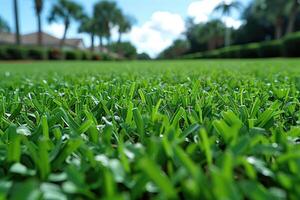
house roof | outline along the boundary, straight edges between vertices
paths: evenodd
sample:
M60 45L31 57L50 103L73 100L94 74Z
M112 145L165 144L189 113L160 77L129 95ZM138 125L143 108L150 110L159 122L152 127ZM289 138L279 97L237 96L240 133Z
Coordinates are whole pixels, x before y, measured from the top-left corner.
M43 37L42 35L43 43L46 46L59 46L60 44L61 39L58 38L51 35L47 33L43 32ZM37 45L38 33L36 32L28 34L22 35L21 36L21 40L22 44L27 45ZM66 39L65 42L65 46L76 48L80 48L84 47L83 40L80 38L72 38L70 39ZM0 33L0 43L11 44L15 43L15 34L13 33Z
M72 45L77 46L78 46L82 44L83 44L83 40L80 38L74 38L72 39L66 39L65 43L66 41L66 45L67 44L71 46L74 46Z
M15 34L4 32L0 32L0 44L7 43L15 43Z
M30 45L35 44L37 43L38 33L29 33L31 34L22 35L22 43L26 45ZM50 45L50 46L59 44L59 39L46 33L43 33L43 44L46 45Z

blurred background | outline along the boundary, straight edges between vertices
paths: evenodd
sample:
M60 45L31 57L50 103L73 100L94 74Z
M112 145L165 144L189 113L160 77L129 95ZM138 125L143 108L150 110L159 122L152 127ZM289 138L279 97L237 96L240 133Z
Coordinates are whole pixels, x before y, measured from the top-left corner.
M204 52L235 45L240 45L257 42L262 42L278 40L300 30L300 0L162 0L119 0L115 1L97 0L0 0L0 46L4 47L10 46L32 47L28 51L32 58L46 56L50 59L73 58L79 55L78 51L87 53L80 55L82 59L89 56L96 60L110 57L116 59L145 59L156 58L169 59L199 52ZM0 49L0 59L7 59L12 58L8 50L4 51ZM15 58L23 57L22 52L19 48L17 53L12 50ZM39 55L42 47L45 55ZM63 56L61 51L66 52Z

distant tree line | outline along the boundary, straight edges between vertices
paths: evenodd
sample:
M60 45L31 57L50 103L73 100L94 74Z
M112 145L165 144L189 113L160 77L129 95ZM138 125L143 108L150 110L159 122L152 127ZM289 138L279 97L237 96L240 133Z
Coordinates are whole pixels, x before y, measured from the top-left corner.
M60 43L60 47L63 47L69 30L73 22L79 22L80 25L78 31L80 33L84 33L89 34L91 42L90 50L95 51L95 42L98 37L99 41L99 48L100 52L104 48L118 50L116 53L122 53L130 58L135 58L137 55L135 47L131 44L127 42L122 42L122 35L130 31L135 21L135 19L122 11L114 1L104 0L98 2L94 5L92 14L89 15L85 13L83 7L79 4L72 0L56 0L52 5L48 18L49 23L64 23L64 33ZM34 7L37 20L37 25L38 34L37 43L39 46L43 46L43 26L41 16L43 12L45 1L43 0L34 0ZM20 24L19 13L18 0L12 0L13 4L15 20L15 25L16 45L21 45L22 42L20 38ZM10 28L4 19L0 18L0 32L11 32ZM112 41L112 30L114 29L118 30L118 38L116 41ZM119 48L115 47L119 45Z
M300 30L300 0L252 0L248 6L244 7L241 0L229 1L224 0L214 9L214 14L221 14L225 17L231 17L233 10L238 11L240 15L240 19L243 23L238 29L227 27L223 21L219 19L213 19L205 23L195 23L193 19L187 19L186 24L186 31L184 34L184 39L174 41L172 45L166 49L160 54L159 58L175 58L181 55L217 49L226 46L243 44L255 42L261 42L279 39L286 35Z

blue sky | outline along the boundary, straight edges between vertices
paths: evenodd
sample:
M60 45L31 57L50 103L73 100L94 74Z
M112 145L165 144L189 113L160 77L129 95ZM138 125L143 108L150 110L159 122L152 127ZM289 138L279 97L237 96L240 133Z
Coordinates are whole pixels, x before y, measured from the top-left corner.
M205 22L210 18L214 17L211 12L215 5L222 0L115 0L125 13L132 15L137 21L131 32L125 35L124 40L129 40L137 47L139 52L146 52L154 56L166 47L170 45L173 40L181 36L185 29L184 24L184 20L188 17L194 17L197 22ZM21 33L28 33L36 31L36 17L35 19L33 0L18 0L19 2ZM62 24L53 24L49 25L47 22L47 18L50 9L55 0L45 0L45 8L43 14L43 27L45 31L59 37L62 35L63 28ZM12 0L0 0L0 14L4 19L8 21L13 29L13 9ZM86 34L78 34L77 31L78 24L73 23L67 37L82 37L84 40L87 47L90 43L89 38ZM73 0L83 5L86 12L91 13L93 5L100 0ZM227 19L223 19L229 24L227 25L238 27L242 23L238 20L237 13L235 13L233 18ZM251 0L241 0L245 5Z

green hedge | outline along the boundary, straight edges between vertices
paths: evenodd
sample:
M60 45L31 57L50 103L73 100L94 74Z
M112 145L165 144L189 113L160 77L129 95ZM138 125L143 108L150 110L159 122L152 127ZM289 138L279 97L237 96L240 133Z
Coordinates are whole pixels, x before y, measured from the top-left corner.
M181 58L184 59L199 59L204 58L204 54L201 52L197 52L199 53L187 54L182 56Z
M183 58L195 59L200 58L256 58L260 57L260 44L256 43L251 43L253 44L241 45L237 45L223 48L216 50L199 53L198 53L187 55Z
M48 54L46 49L45 48L31 47L33 48L29 48L28 51L28 59L35 60L47 60L48 58Z
M65 59L65 55L63 51L59 49L53 48L55 49L48 49L48 56L49 60L61 60Z
M283 55L282 48L282 41L280 40L276 40L274 41L264 42L260 44L259 52L259 56L263 58L274 57L281 57Z
M8 58L7 52L7 48L5 46L1 46L0 49L0 60L7 60Z
M14 46L0 45L0 60L65 60L63 59L70 60L114 60L118 59L118 58L105 53L92 53L88 51L76 50L63 50L56 48L47 48L32 46Z
M28 50L26 48L17 46L8 46L6 49L6 51L7 59L12 60L22 60L27 58L28 56Z
M251 43L253 44L249 44L241 46L239 53L239 58L259 58L260 56L259 51L260 53L259 48L260 50L260 44L256 43Z
M110 56L106 53L100 53L100 60L107 61L111 60L115 60L116 59Z
M98 54L94 53L92 56L92 60L96 60L97 61L101 60L101 56Z
M215 50L211 51L205 52L201 55L204 57L209 58L219 58L220 52L219 50Z
M65 59L68 60L81 60L82 58L82 53L79 51L73 50L69 50L65 52Z
M283 43L283 52L284 56L289 57L300 57L300 49L299 51L300 43L300 32L295 33L291 34L284 38Z
M82 60L91 60L92 58L92 53L87 51L83 51L82 54Z
M217 57L222 58L237 58L241 57L239 56L240 48L242 47L238 46L233 46L229 47L226 47L219 50L219 56Z
M289 35L279 40L275 40L266 42L257 43L253 43L242 45L237 45L223 48L211 51L195 53L191 54L185 55L181 58L189 59L212 58L258 58L281 57L300 57L300 49L299 51L300 43L300 31Z

